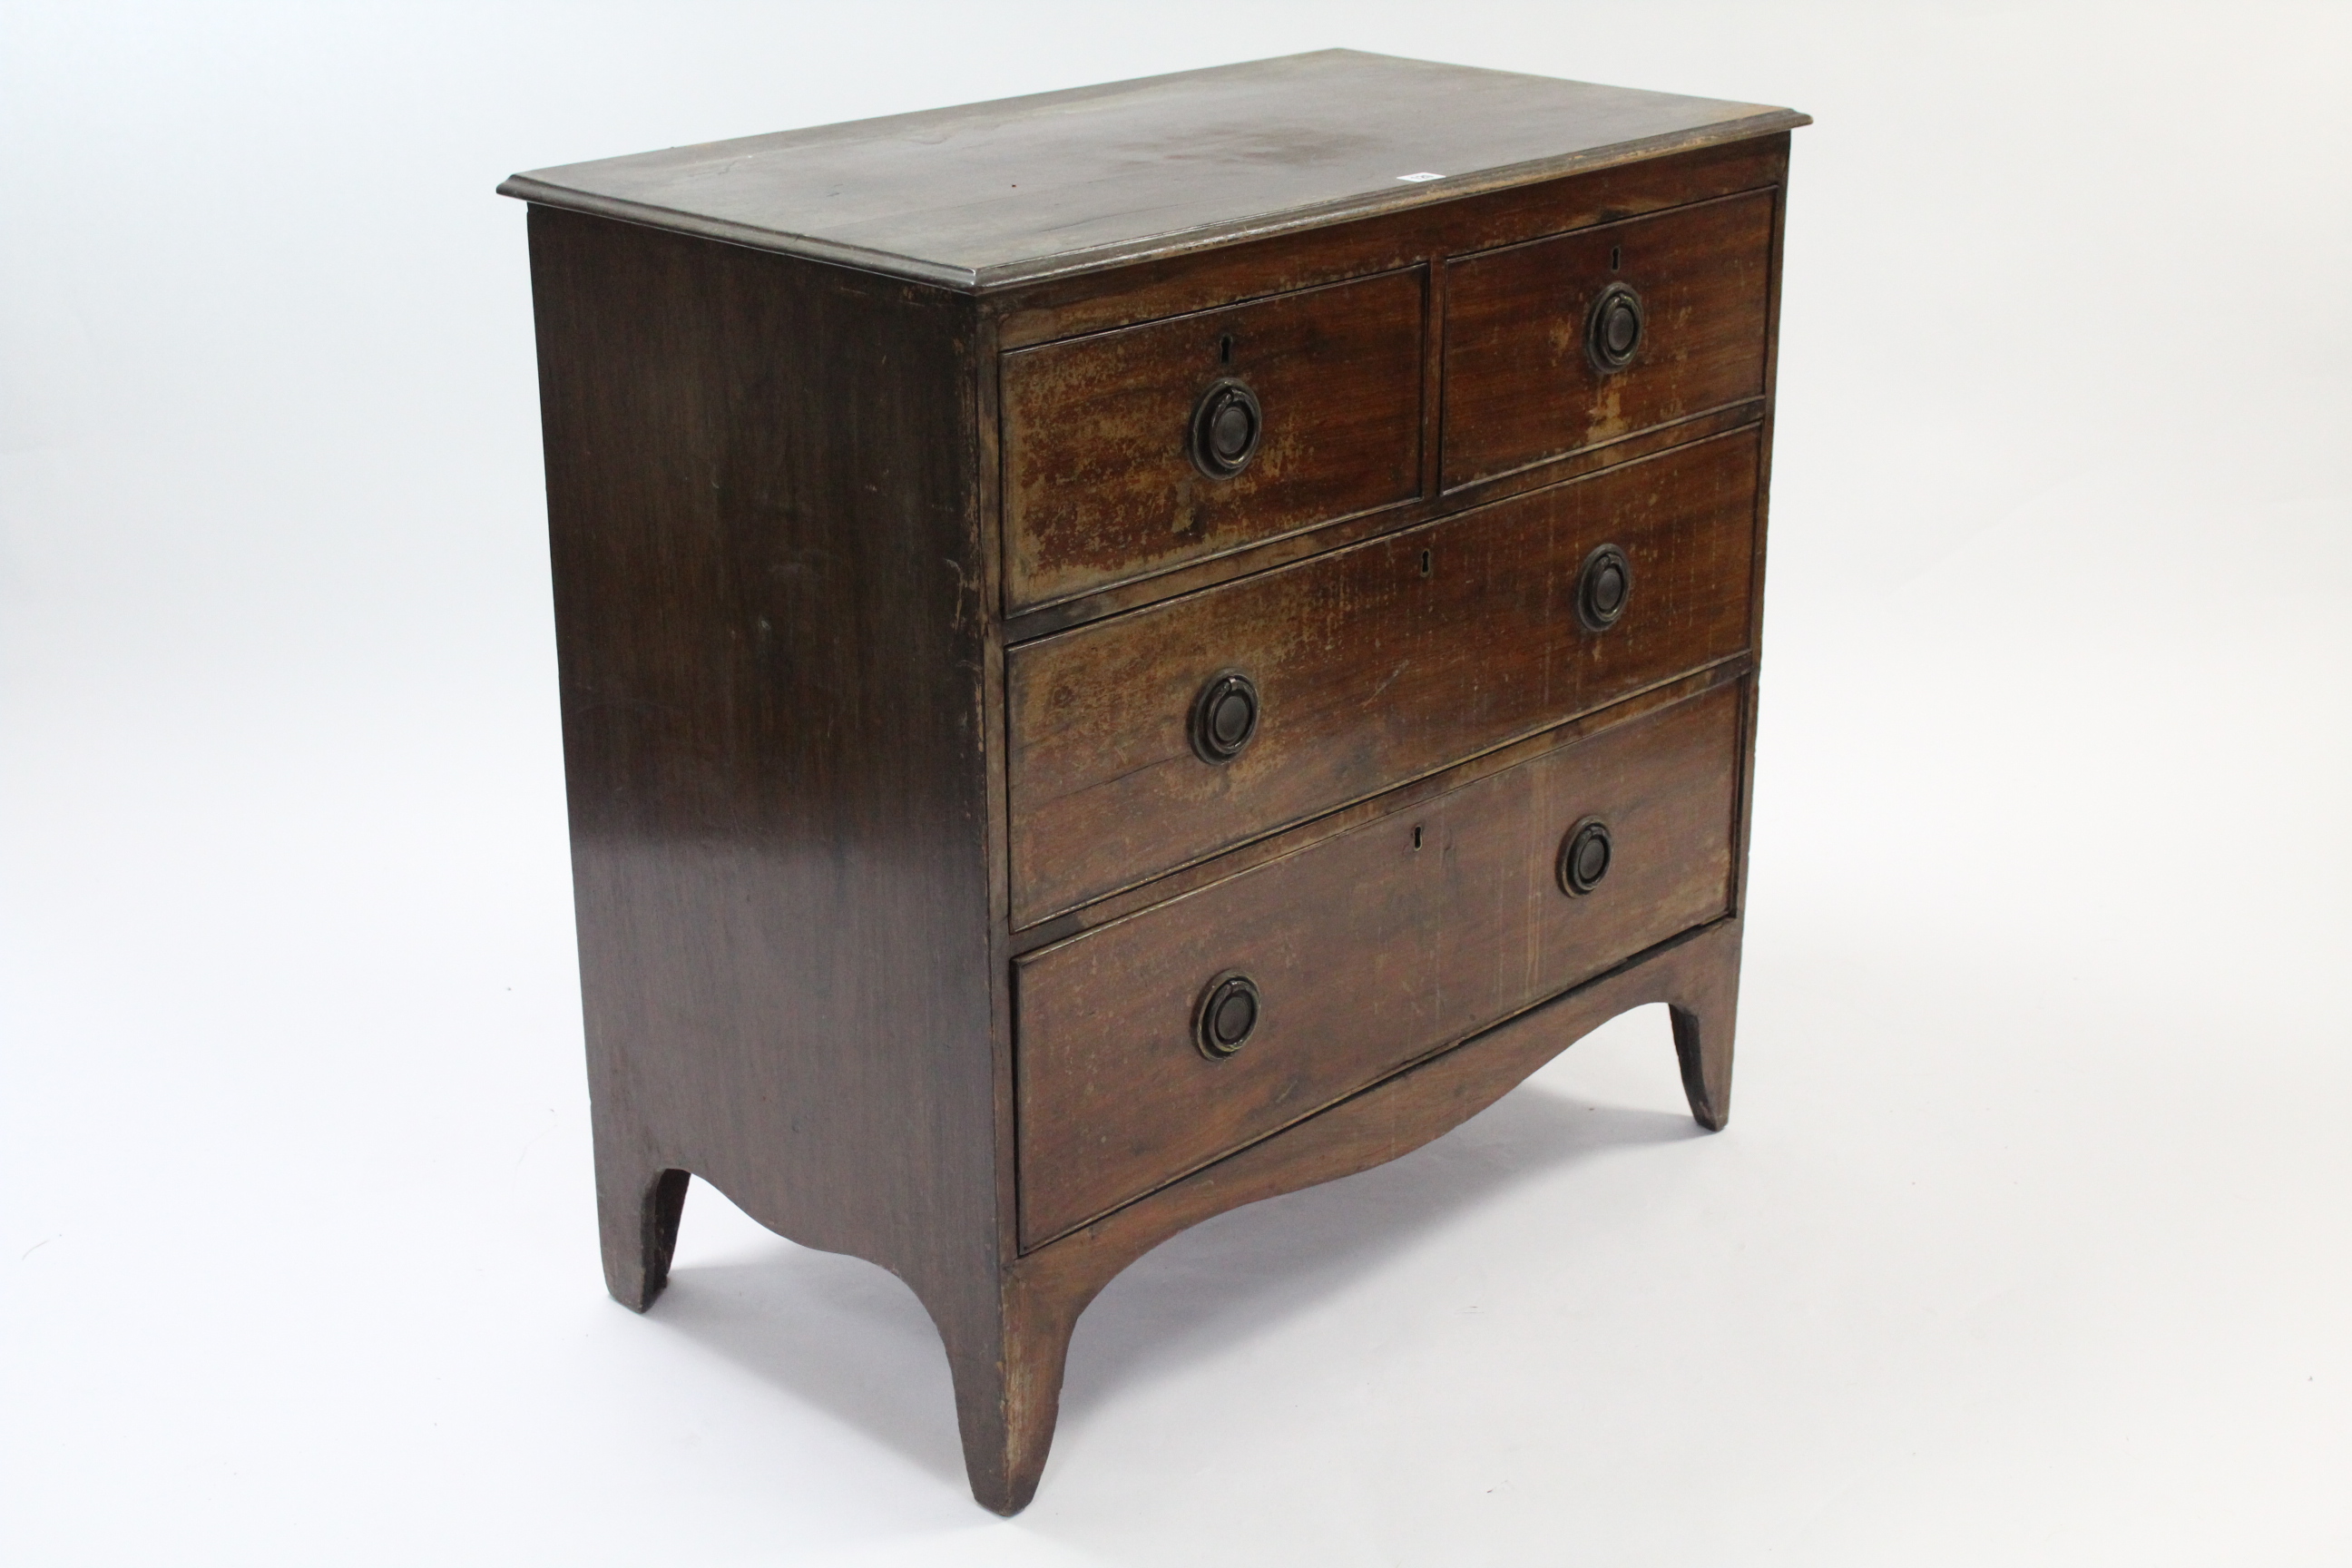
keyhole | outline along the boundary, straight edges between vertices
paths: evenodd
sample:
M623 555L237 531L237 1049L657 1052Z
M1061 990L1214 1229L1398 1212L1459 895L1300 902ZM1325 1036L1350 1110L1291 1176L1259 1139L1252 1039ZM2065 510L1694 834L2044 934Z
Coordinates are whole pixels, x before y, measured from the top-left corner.
M1610 268L1612 272L1620 269L1622 263L1622 246L1612 246L1610 255L1609 265Z
M1231 334L1221 336L1219 347L1220 362L1224 364L1230 365L1232 359L1234 341Z
M1412 843L1413 850L1418 851L1422 848L1423 840L1423 826L1417 824L1412 829Z
M1431 550L1425 549L1421 552L1420 563L1421 574L1425 577L1432 575L1433 570L1433 557Z

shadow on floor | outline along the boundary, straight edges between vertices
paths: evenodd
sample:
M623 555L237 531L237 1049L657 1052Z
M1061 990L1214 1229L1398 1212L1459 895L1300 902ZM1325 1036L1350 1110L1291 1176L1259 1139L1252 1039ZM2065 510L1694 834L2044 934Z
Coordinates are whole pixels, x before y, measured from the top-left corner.
M1073 1340L1062 1405L1061 1429L1073 1431L1133 1384L1175 1374L1376 1271L1429 1231L1517 1184L1612 1150L1706 1136L1686 1114L1591 1105L1536 1085L1524 1085L1472 1121L1413 1153L1360 1174L1234 1210L1172 1237L1115 1279L1082 1316Z
M1685 1114L1593 1105L1529 1083L1438 1141L1374 1171L1234 1210L1173 1237L1116 1279L1082 1317L1072 1345L1060 1422L1066 1433L1112 1404L1122 1388L1181 1371L1373 1271L1440 1222L1478 1205L1517 1184L1612 1150L1705 1136ZM928 1313L897 1276L862 1260L778 1241L771 1254L745 1262L678 1268L650 1318L829 1413L940 1478L961 1485L962 1464L946 1358Z
M928 1311L898 1276L861 1258L812 1249L775 1237L768 1253L745 1261L678 1268L647 1317L829 1414L958 1489L963 1484L963 1465L946 1354ZM710 1194L698 1181L688 1203Z

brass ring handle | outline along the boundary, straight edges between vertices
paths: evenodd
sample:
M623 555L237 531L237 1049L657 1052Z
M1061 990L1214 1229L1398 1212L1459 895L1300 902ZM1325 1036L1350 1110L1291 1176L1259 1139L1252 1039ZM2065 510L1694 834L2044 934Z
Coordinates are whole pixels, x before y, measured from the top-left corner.
M1586 343L1588 356L1595 369L1605 374L1627 368L1637 355L1645 331L1645 313L1639 292L1622 281L1610 283L1596 298L1588 315Z
M1248 676L1236 672L1224 672L1207 680L1194 700L1189 723L1190 737L1196 754L1208 763L1220 763L1233 760L1251 742L1259 723L1260 705L1257 689Z
M1598 632L1606 630L1622 617L1633 582L1630 563L1622 548L1606 542L1590 552L1580 570L1577 592L1577 610L1580 620L1588 630Z
M1247 468L1258 450L1263 426L1263 409L1255 393L1239 380L1223 379L1212 385L1197 402L1191 422L1190 448L1193 461L1202 473L1213 479L1230 479Z
M1213 1061L1226 1059L1240 1050L1253 1035L1263 1012L1262 997L1255 983L1245 974L1234 973L1222 975L1206 989L1197 1007L1194 1024L1194 1042L1202 1055Z
M1590 893L1606 876L1613 857L1613 844L1607 825L1598 817L1585 817L1573 826L1563 838L1557 863L1557 878L1563 891L1574 897Z

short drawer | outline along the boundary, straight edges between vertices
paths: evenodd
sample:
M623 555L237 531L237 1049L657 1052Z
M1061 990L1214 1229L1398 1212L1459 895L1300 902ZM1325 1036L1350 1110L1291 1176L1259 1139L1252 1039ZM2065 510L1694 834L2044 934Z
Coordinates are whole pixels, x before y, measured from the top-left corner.
M1426 270L1417 268L1009 353L1001 366L1006 605L1015 613L1315 525L1413 499L1420 493Z
M1447 266L1443 483L1447 489L1519 469L1656 426L1764 395L1773 193L1759 191L1458 258Z
M1407 780L1743 650L1748 640L1759 436L1751 427L1011 649L1007 658L1012 906L1020 926ZM1612 549L1632 582L1612 624L1594 625L1580 599ZM1253 723L1230 757L1203 743L1204 709L1214 703ZM1229 710L1235 680L1247 684L1249 715Z
M1729 910L1745 682L1733 682L1630 721L1021 961L1015 986L1021 1236L1032 1247L1311 1113L1398 1068ZM1576 844L1590 872L1596 823L1605 848L1600 875L1570 892L1562 851Z

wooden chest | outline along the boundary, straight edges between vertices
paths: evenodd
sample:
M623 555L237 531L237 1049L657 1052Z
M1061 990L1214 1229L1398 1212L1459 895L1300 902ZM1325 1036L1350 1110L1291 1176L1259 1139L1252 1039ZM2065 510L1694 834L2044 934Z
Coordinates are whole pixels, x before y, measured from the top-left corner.
M613 1294L642 1310L662 1287L690 1172L793 1239L886 1265L924 1300L947 1344L974 1494L1009 1513L1034 1492L1076 1316L1118 1269L1213 1212L1385 1162L1459 1123L1610 1015L1664 1001L1694 1114L1719 1127L1727 1106L1754 719L1776 310L1790 111L1335 51L540 171L505 184L530 210L566 758L604 1260Z

